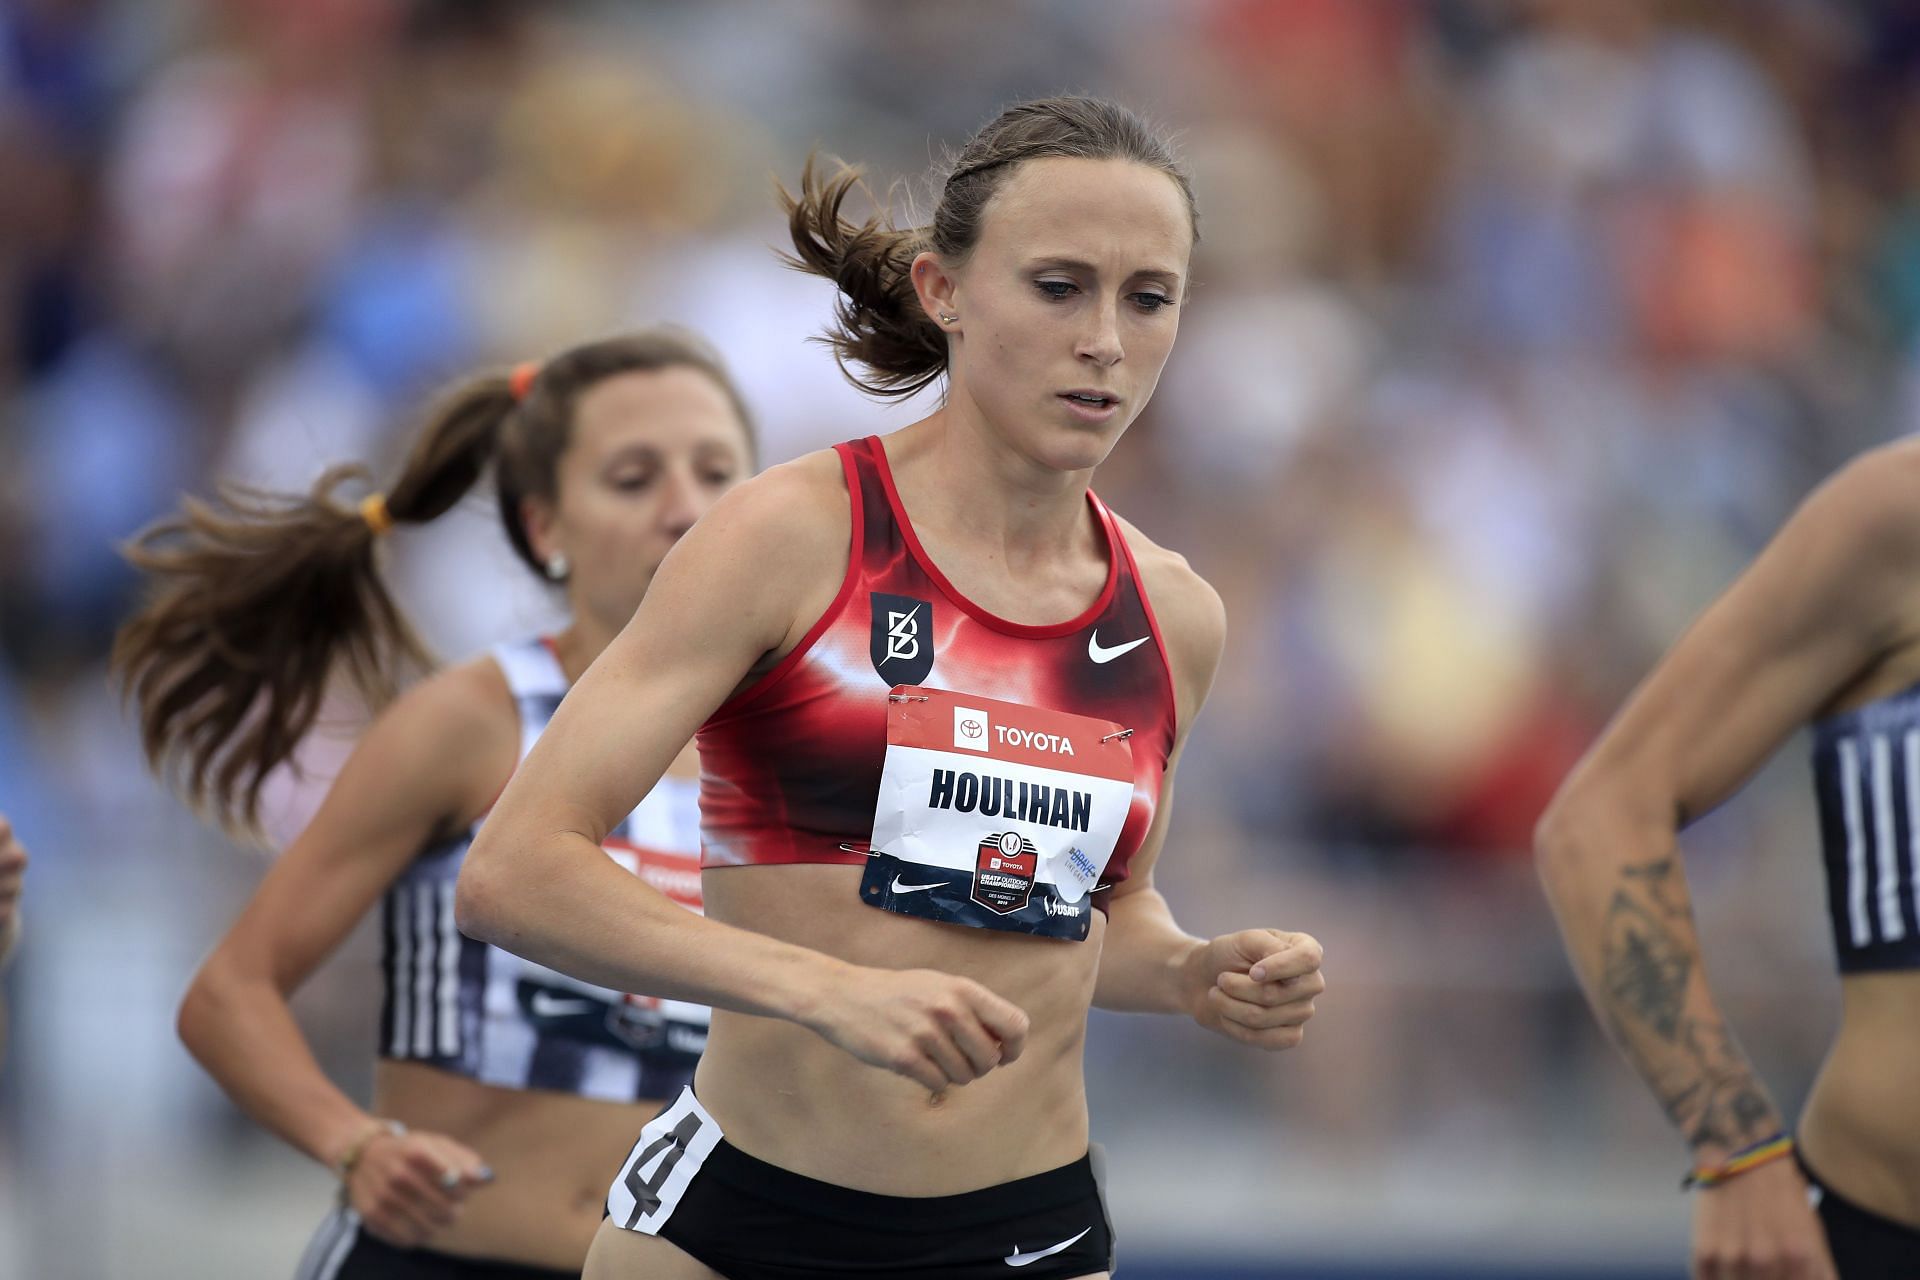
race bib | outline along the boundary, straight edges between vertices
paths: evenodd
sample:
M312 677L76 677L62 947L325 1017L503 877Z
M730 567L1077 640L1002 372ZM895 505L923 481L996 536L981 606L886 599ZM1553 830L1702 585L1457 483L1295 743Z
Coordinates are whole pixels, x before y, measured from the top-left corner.
M902 685L890 693L887 748L869 856L860 891L863 902L882 909L952 923L1084 941L1092 922L1090 897L1127 821L1134 790L1130 730L1103 720L968 695Z

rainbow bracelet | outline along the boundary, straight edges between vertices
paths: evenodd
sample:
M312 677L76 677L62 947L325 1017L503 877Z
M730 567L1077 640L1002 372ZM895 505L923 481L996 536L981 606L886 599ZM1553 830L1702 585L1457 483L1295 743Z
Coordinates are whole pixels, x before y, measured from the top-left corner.
M1699 1187L1714 1187L1738 1175L1792 1154L1795 1144L1791 1135L1781 1132L1739 1150L1718 1165L1694 1168L1685 1175L1681 1184L1683 1191Z

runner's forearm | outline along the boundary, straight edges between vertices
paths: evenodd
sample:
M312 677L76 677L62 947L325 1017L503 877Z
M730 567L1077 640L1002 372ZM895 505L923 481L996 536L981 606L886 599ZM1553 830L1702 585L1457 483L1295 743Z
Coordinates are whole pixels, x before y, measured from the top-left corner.
M1699 1159L1709 1162L1783 1129L1781 1117L1713 999L1704 971L1687 887L1670 828L1660 840L1604 813L1599 805L1576 803L1561 806L1541 825L1539 868L1575 967L1597 1015Z
M1196 994L1192 963L1205 949L1207 943L1184 932L1174 921L1168 904L1156 888L1115 895L1111 901L1094 999L1098 1007L1121 1012L1191 1013Z
M819 952L706 919L678 905L613 863L592 841L576 833L551 836L538 847L516 851L513 832L482 830L459 877L456 910L461 931L571 976L613 990L702 1004L725 1010L786 1019L805 1025L850 966Z
M233 1101L258 1123L320 1163L331 1166L369 1119L368 1114L324 1075L282 994L268 982L223 975L210 967L197 976L182 1004L177 1025L183 1043Z

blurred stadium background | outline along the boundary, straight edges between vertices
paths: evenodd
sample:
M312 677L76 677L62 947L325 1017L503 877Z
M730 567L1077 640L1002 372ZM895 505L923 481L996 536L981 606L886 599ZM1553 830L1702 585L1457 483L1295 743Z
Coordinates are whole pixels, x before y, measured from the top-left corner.
M1227 666L1190 752L1162 875L1183 922L1198 932L1277 922L1321 937L1333 986L1302 1052L1259 1058L1175 1023L1096 1015L1089 1071L1097 1132L1110 1149L1126 1277L1679 1277L1686 1229L1679 1142L1594 1028L1561 956L1524 847L1545 796L1632 683L1819 476L1853 451L1908 431L1920 397L1920 4L1832 0L1360 3L1343 0L828 0L538 4L491 0L11 0L0 8L0 800L35 852L0 1095L0 1276L219 1280L286 1275L329 1194L329 1177L248 1125L193 1066L171 1033L177 994L265 865L197 824L147 778L102 662L133 585L114 542L218 476L302 488L328 460L392 461L420 397L445 377L635 323L682 321L719 344L763 419L768 462L912 418L861 400L807 337L828 314L826 287L779 268L769 175L794 176L811 145L865 161L878 181L915 177L1007 101L1071 88L1116 97L1180 129L1206 220L1183 337L1157 398L1097 480L1103 495L1219 585L1233 618ZM1802 753L1795 750L1687 842L1711 966L1744 1039L1785 1106L1797 1107L1834 1023L1835 997ZM425 631L450 656L540 625L553 603L517 568L480 500L444 527L392 540L392 578ZM366 1088L375 1015L371 938L362 935L300 1000L336 1078ZM344 705L274 809L281 834L294 828L354 731Z

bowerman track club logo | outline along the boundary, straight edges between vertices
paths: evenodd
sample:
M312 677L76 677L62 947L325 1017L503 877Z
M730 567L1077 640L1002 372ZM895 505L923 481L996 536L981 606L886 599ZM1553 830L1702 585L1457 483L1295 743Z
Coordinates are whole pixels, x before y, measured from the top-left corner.
M870 596L871 609L870 656L875 669L889 687L921 684L930 673L934 659L932 631L933 607L931 601L874 591Z

